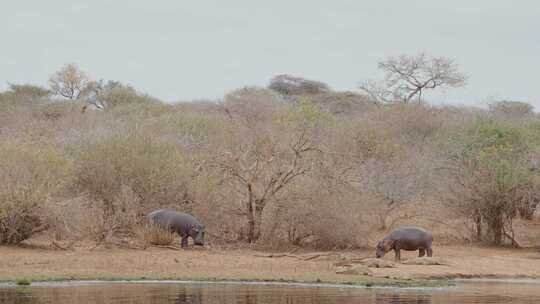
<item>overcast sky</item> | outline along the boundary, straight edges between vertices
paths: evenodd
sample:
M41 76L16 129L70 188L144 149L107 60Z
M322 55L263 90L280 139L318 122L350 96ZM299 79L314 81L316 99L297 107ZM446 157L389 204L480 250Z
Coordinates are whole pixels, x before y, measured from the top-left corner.
M540 109L540 2L536 0L445 0L374 1L346 0L216 0L210 1L148 0L49 0L4 0L0 12L0 89L5 89L8 83L31 83L45 85L50 74L68 62L76 63L93 78L124 81L142 91L167 101L176 101L200 98L216 98L233 89L248 85L266 85L273 75L286 73L324 81L337 90L355 90L361 79L381 77L376 63L390 56L425 52L430 55L453 57L469 77L467 88L426 96L435 102L458 104L481 105L492 99L506 99L528 101Z

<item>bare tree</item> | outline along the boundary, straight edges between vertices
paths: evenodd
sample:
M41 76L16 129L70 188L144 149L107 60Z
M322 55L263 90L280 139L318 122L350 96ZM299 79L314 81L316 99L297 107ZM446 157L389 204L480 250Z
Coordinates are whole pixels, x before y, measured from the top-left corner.
M89 106L93 106L97 109L105 109L105 103L103 97L105 88L102 80L97 81L89 81L86 85L84 89L80 92L78 97L82 98L86 104L83 106L82 110L83 114Z
M234 146L234 151L223 151L217 161L217 167L223 171L223 179L231 188L238 197L240 205L236 213L246 218L247 227L246 239L250 244L259 239L262 216L264 210L268 203L274 199L299 177L308 173L312 169L306 159L306 154L316 150L305 131L297 135L287 147L280 146L279 141L275 141L270 138L254 134L252 138L243 144Z
M392 57L378 63L378 67L386 74L382 81L367 80L358 87L379 103L396 102L408 103L415 99L421 101L425 90L445 87L450 88L463 87L466 82L466 76L458 70L458 66L453 59L445 57L429 57L422 53L418 55L402 55L396 58Z
M423 197L424 191L427 187L427 168L419 168L424 167L421 159L408 155L407 157L392 159L382 159L372 158L364 161L356 166L351 181L356 190L367 196L374 204L379 229L383 230L393 226L397 221L412 218L420 214L408 214L402 212L405 206L416 202Z
M55 95L64 97L69 99L74 100L78 99L81 94L87 87L90 81L88 76L82 71L79 68L76 64L71 63L66 65L51 76L49 80L49 84L51 88Z

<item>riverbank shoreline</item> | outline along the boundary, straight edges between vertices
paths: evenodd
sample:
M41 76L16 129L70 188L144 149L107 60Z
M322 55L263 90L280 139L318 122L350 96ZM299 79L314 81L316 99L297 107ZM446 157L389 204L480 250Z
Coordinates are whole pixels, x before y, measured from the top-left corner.
M272 253L251 249L220 249L216 248L177 250L151 247L145 250L131 249L94 249L56 250L40 248L10 247L0 247L0 282L14 284L19 281L38 282L83 281L95 280L100 281L147 281L242 282L306 284L331 284L343 286L392 287L430 287L451 286L455 279L540 279L540 250L532 249L489 248L462 246L436 246L435 256L447 261L447 265L411 265L397 263L395 268L370 268L371 275L349 275L336 273L336 264L348 259L368 256L373 253L369 250L318 252L305 251L287 255ZM415 258L415 252L403 252L403 260ZM383 259L393 261L393 254L389 254ZM301 257L309 257L308 261Z
M266 285L310 287L344 288L348 287L381 288L385 287L392 288L437 288L450 287L456 285L450 280L417 280L375 279L362 276L354 280L341 282L306 281L284 280L286 279L270 280L236 279L204 278L192 278L188 279L176 278L157 278L153 279L145 278L45 278L38 278L30 279L24 278L16 280L0 280L0 287L33 286L47 287L62 286L75 286L95 284L129 283L136 284L213 284L236 285Z

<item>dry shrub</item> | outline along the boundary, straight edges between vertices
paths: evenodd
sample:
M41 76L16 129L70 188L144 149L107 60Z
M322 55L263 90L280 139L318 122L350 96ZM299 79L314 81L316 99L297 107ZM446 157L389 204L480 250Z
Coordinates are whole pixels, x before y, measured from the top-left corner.
M377 121L379 121L379 127L388 129L391 133L394 143L403 143L409 147L413 147L417 145L423 145L437 134L443 123L442 111L435 107L424 104L397 104L387 107L385 110L378 113Z
M136 233L137 237L142 243L145 249L148 245L168 246L173 244L177 235L173 232L158 225L150 222L146 222L138 226Z
M273 247L292 245L299 246L305 246L324 250L333 249L356 248L368 246L372 242L370 231L374 230L375 224L366 213L366 204L356 195L352 193L338 194L326 193L316 193L295 201L291 200L285 203L274 205L272 209L268 210L263 228L262 245Z
M75 189L85 194L94 202L102 202L107 212L115 213L119 208L115 207L114 203L126 188L132 192L137 203L132 206L135 210L143 212L160 207L184 205L191 203L187 186L193 172L191 165L175 145L161 141L150 136L134 132L126 135L117 135L80 147L75 168Z
M152 210L162 208L174 208L190 206L193 202L188 187L193 171L181 151L173 144L161 141L146 135L135 132L124 136L113 136L84 146L78 151L75 169L74 190L78 193L83 193L89 200L88 212L92 214L86 224L89 236L98 243L117 244L124 242L134 237L137 226L142 219L142 215Z
M24 201L16 201L12 202L2 203L0 214L0 244L17 244L31 237L37 232L41 231L42 222L40 217L40 213L37 205L32 202ZM27 192L23 190L22 192Z
M82 231L80 223L81 216L87 216L86 210L77 214L76 213L77 208L68 202L60 202L56 204L52 203L47 204L43 211L44 216L42 220L47 228L45 235L51 243L62 241L68 241L73 243L82 237Z
M58 151L48 147L38 147L27 144L8 142L2 142L0 146L0 169L0 182L2 186L0 190L0 243L7 244L17 244L29 238L34 234L45 229L43 221L43 210L48 200L63 186L69 181L69 164Z
M226 95L223 102L224 110L229 117L234 120L242 123L251 128L255 127L265 122L271 121L279 109L283 106L283 102L277 93L267 89L254 87L245 87L231 92Z
M81 112L82 105L72 101L55 101L53 102L49 102L33 106L32 110L33 118L38 120L53 121L57 121L63 118L77 114Z
M156 102L145 102L143 103L134 103L122 104L108 109L107 113L110 117L108 119L125 121L138 123L146 121L147 119L151 119L161 117L159 116L170 114L173 109L173 106L168 104Z
M314 103L319 105L329 112L335 115L357 115L363 112L372 111L376 109L376 105L367 96L350 92L326 92L308 96L310 97L308 98Z
M174 142L185 151L194 152L199 152L201 148L208 144L210 131L216 127L216 123L209 117L194 113L171 113L149 121L146 126L146 130L155 134L160 134L160 138L169 142Z
M129 187L123 186L115 196L109 201L97 199L87 201L83 206L85 214L84 218L80 218L80 226L84 232L85 237L90 239L98 243L124 245L134 239L136 239L137 233L137 229L143 220L139 198Z

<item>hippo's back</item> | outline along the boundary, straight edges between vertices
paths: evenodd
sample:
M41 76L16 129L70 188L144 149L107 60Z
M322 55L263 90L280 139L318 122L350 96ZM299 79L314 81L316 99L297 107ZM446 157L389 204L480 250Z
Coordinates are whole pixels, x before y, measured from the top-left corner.
M192 215L186 213L168 210L161 209L152 212L147 215L147 218L151 221L156 223L162 226L170 228L172 230L180 232L182 230L191 225L201 225Z
M389 237L394 240L399 240L401 246L404 246L403 249L407 249L406 247L413 249L417 247L430 247L433 240L431 232L425 229L418 227L409 226L407 227L401 227L395 230L390 233Z

